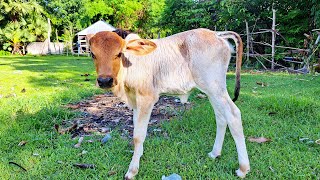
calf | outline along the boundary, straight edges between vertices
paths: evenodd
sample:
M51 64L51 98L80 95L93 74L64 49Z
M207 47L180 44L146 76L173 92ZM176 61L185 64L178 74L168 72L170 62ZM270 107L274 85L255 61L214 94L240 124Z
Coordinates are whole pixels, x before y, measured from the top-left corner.
M100 32L94 35L90 40L90 46L97 74L97 85L102 88L111 89L115 95L122 98L133 110L134 135L133 133L134 151L133 156L127 172L125 176L126 179L132 179L138 173L140 158L143 153L143 143L145 140L149 120L152 109L161 94L170 94L179 96L184 103L187 100L191 90L197 88L203 92L206 93L214 109L215 113L217 128L215 142L212 150L208 155L212 158L220 157L227 125L228 125L236 145L240 167L236 172L239 177L244 177L250 169L241 119L240 111L230 98L226 86L226 75L231 55L232 50L226 39L231 38L236 42L236 50L237 54L236 65L236 84L234 101L238 98L240 87L240 72L243 48L242 41L238 34L231 32L216 32L205 29L196 29L177 34L166 38L149 40L139 38L139 36L130 34L124 39L114 32Z

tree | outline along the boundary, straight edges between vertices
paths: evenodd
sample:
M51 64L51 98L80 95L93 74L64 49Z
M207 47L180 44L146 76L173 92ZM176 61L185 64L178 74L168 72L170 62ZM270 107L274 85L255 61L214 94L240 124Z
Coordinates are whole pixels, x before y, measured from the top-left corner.
M97 21L102 19L105 20L109 20L109 16L113 14L116 11L106 3L108 2L104 0L92 0L94 1L87 0L84 4L84 10L85 14L82 19L82 25L89 25L88 23L96 22Z
M139 18L136 23L137 29L140 35L150 38L157 37L158 32L162 32L165 33L165 29L163 29L160 25L160 20L161 20L165 4L165 0L144 0L140 2L143 4L143 9Z
M1 13L3 14L0 19L1 20L0 25L3 27L0 32L1 39L4 43L2 48L5 49L12 50L12 53L21 53L20 46L24 43L34 41L37 39L41 39L45 38L45 32L46 24L42 16L44 12L43 8L34 0L25 1L23 0L0 0Z
M10 52L12 49L12 54L18 53L21 54L21 50L20 49L21 43L34 41L36 38L37 37L33 35L28 31L29 30L22 27L26 25L26 23L25 22L21 22L15 21L16 22L11 22L2 30L0 30L0 36L1 34L6 42L3 46L4 49L8 49Z
M214 29L215 11L214 6L215 8L215 2L211 1L205 1L183 0L166 0L166 4L161 21L161 26L171 29L172 33L175 33L191 29L203 27Z
M39 14L43 13L43 9L41 5L39 5L36 1L32 0L28 1L18 0L0 0L0 6L3 14L4 12L5 16L7 16L6 20L14 22L21 20L24 16L31 14L29 13L34 13Z

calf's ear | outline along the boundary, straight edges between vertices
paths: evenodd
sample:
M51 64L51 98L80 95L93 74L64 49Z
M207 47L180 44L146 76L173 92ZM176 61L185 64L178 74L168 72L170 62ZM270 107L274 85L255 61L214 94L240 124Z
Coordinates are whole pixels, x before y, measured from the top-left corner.
M134 53L132 54L143 56L141 55L146 55L154 51L157 47L157 45L153 42L149 40L143 39L134 39L136 40L132 40L127 43L124 51L127 52Z
M88 34L86 36L88 42L95 34Z

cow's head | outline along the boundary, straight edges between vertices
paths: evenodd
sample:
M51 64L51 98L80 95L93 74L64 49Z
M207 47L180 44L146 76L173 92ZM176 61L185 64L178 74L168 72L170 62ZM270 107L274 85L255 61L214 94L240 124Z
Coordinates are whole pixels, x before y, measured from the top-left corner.
M118 84L117 77L120 68L121 62L124 59L123 54L125 52L131 53L137 55L145 55L152 52L156 48L156 44L148 40L144 39L138 39L127 42L117 34L114 32L103 31L96 34L91 38L89 40L91 52L91 55L94 61L95 66L97 75L97 85L102 88L110 88Z

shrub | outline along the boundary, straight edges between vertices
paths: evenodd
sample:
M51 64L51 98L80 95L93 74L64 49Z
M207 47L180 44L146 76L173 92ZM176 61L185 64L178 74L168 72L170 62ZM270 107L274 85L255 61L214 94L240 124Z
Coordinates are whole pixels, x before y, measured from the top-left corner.
M12 54L8 51L0 50L0 56L5 56L10 55Z

